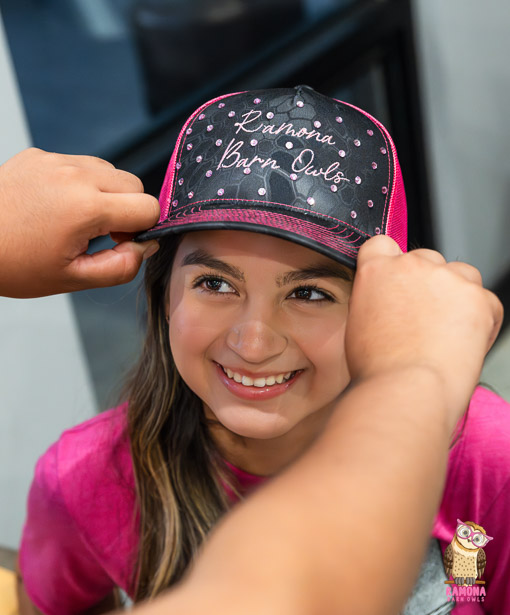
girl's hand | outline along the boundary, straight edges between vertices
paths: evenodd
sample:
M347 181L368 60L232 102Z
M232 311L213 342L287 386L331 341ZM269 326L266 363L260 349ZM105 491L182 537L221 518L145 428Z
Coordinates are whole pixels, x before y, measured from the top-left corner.
M470 265L459 262L447 263L439 252L422 249L403 254L395 242L386 236L378 236L367 241L360 250L357 269L352 292L346 332L346 352L349 369L353 380L416 366L432 370L439 376L445 389L449 408L467 408L470 397L478 382L485 356L497 337L503 318L503 308L497 297L491 292L483 288L480 272Z
M151 227L159 218L159 205L155 198L144 193L141 181L132 174L119 170L106 161L93 157L55 154L32 148L19 153L0 167L0 295L15 297L34 297L90 288L124 283L134 278L144 258L157 250L158 245L156 241L140 244L124 240L112 249L104 250L93 255L87 254L89 240L99 236L116 232L119 239L131 238L131 233Z

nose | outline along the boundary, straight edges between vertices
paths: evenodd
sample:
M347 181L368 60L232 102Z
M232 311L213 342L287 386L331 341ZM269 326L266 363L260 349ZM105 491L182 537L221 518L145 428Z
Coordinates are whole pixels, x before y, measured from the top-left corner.
M252 318L232 325L227 334L227 346L243 360L248 363L262 363L279 355L287 348L288 341L285 335L278 331L268 323L256 318Z

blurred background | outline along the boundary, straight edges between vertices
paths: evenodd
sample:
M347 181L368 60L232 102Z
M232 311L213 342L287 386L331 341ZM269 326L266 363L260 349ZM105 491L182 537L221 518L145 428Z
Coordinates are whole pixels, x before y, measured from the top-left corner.
M488 0L484 4L470 0L191 0L0 0L0 163L29 144L56 152L97 155L141 177L148 192L157 195L180 126L198 105L218 94L237 90L307 84L321 92L363 107L383 122L391 131L398 149L408 196L411 245L440 249L448 259L463 259L481 269L486 285L497 292L510 310L510 244L507 234L510 223L510 133L508 113L510 106L510 38L510 4L505 0ZM35 300L0 300L0 545L14 550L19 540L27 490L36 460L64 429L117 402L119 383L137 355L143 331L144 301L137 302L139 279L126 286ZM489 357L483 379L510 400L510 335L507 330ZM94 250L107 246L109 239L95 240Z

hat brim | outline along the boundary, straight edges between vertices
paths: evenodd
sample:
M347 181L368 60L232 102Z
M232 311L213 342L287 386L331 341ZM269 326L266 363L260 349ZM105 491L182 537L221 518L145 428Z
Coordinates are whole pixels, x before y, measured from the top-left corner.
M276 212L252 209L221 209L201 211L158 224L155 228L138 234L134 241L140 242L163 238L171 235L208 230L238 230L265 234L291 241L325 255L351 269L355 269L359 248L369 237L358 233L350 226L341 227L337 225L332 228L306 220L301 220Z

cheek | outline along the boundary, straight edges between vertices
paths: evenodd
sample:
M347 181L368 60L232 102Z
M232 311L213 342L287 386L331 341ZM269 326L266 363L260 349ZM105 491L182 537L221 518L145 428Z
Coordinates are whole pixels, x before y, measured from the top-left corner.
M169 329L169 339L173 356L179 371L184 370L192 364L196 367L196 361L204 357L208 349L221 338L223 327L220 316L209 306L205 306L191 297L181 296L178 301L173 301L170 294L169 314L170 318Z
M317 377L323 387L340 392L346 387L350 380L350 376L347 367L344 342L345 338L346 316L340 320L336 319L307 328L306 335L306 345L308 358L315 368Z
M170 309L169 338L173 356L177 364L182 362L185 358L190 359L198 352L202 349L207 341L204 337L204 329L200 311L182 300L178 305L172 308L172 304L170 304Z

